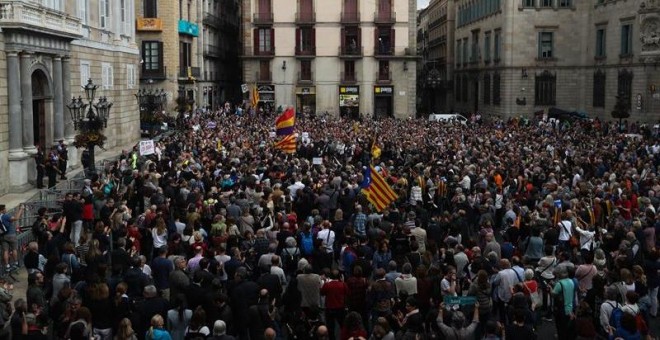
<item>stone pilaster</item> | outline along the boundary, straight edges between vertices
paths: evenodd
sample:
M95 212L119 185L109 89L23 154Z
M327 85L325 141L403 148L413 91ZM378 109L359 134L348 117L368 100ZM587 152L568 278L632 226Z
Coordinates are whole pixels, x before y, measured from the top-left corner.
M19 159L27 156L23 151L22 135L21 102L20 72L18 51L9 51L7 54L7 79L9 127L9 159Z
M63 85L62 80L63 76L62 61L62 57L58 56L53 58L53 109L54 115L53 119L54 125L54 144L63 139L64 135L63 92Z
M23 52L20 57L20 83L22 102L21 106L22 110L22 128L23 136L22 140L23 144L23 150L29 154L36 154L36 149L34 144L33 113L31 73L31 66L33 54L29 52Z

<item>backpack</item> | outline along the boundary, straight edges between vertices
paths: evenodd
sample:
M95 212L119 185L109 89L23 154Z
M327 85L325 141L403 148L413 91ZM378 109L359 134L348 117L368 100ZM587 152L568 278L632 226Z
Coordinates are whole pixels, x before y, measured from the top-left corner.
M350 272L352 264L354 263L357 257L355 253L352 249L348 248L345 248L342 260L342 265L344 269L345 272Z
M297 269L297 265L300 257L300 253L296 250L293 254L287 249L289 248L284 248L283 253L282 252L283 257L284 269L286 273L295 273Z
M610 315L609 322L610 326L616 328L614 329L619 329L621 326L621 321L624 314L619 305L613 306L612 304L608 302L609 305L613 307L612 311Z
M301 233L301 250L304 255L311 255L313 251L314 246L314 242L312 233L310 232L307 234L303 233Z
M648 334L648 332L649 330L645 320L644 319L641 312L638 312L635 317L637 328L641 335L642 334Z

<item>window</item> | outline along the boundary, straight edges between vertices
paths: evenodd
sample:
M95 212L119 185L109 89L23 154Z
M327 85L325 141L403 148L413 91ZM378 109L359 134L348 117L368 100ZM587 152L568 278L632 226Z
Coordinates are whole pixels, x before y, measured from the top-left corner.
M312 81L311 63L311 60L301 60L300 63L300 80Z
M80 74L81 86L82 86L86 85L91 76L90 69L91 71L91 66L89 61L81 61L80 64Z
M102 29L106 29L110 28L111 24L110 23L110 0L99 0L99 10L100 26Z
M490 74L486 73L484 76L483 83L483 103L489 106L491 98L491 78Z
M462 95L463 102L468 102L468 86L469 84L467 75L463 75L461 93L462 91L461 97Z
M48 8L59 11L64 11L64 7L63 2L62 0L43 0L43 5Z
M347 81L355 81L355 62L352 60L346 60L344 63L344 80Z
M552 7L553 0L541 0L541 6L544 7Z
M274 33L273 29L269 28L262 28L256 29L255 40L256 55L273 54L273 43Z
M180 45L179 50L180 56L179 61L180 71L182 72L182 76L188 76L188 69L192 64L192 45L190 42L180 41Z
M127 88L130 89L134 88L135 84L136 77L135 70L135 65L130 64L126 64L126 71L127 71L126 75L127 83Z
M493 57L496 62L500 60L501 56L500 54L501 50L501 31L497 29L494 33L494 48Z
M463 40L463 61L464 64L467 64L469 56L468 49L468 40L469 39L465 38Z
M486 32L484 38L484 61L486 62L490 62L491 56L491 45L490 47L491 41L491 32Z
M258 79L260 81L271 81L270 61L265 60L261 60L263 61L260 61L260 69Z
M593 84L593 107L605 107L605 96L606 74L602 70L598 70L598 71L594 73Z
M632 42L633 40L632 35L633 31L632 28L632 24L626 24L621 27L621 55L624 56L628 56L632 54Z
M379 63L378 80L389 80L390 76L389 61L384 60L380 60Z
M523 0L523 7L531 8L535 7L535 1L537 0Z
M535 76L535 105L555 105L556 85L556 75L552 74L547 70L540 74Z
M179 2L179 20L183 20L183 1L185 0L181 0L177 1Z
M599 28L596 32L596 41L595 56L601 58L606 56L606 36L605 29L603 28Z
M462 101L461 92L461 78L460 76L456 76L455 81L455 97L457 102L461 102Z
M539 36L538 57L540 59L546 59L553 58L553 32L539 32Z
M619 72L618 76L617 91L617 95L623 95L626 101L627 107L631 108L632 98L632 85L633 73L630 71L624 69Z
M462 49L461 44L462 40L458 39L456 43L456 62L457 66L460 66L462 59Z
M142 46L142 52L143 70L148 72L149 71L158 71L162 70L162 42L154 41L143 41Z
M499 106L501 102L500 91L501 83L501 79L499 73L495 73L492 80L493 84L492 93L492 101L493 105L495 105Z
M109 63L102 63L102 85L103 89L112 89L113 85L113 68L111 64Z
M572 7L572 0L559 0L559 7L562 8L568 8Z
M147 18L156 18L158 17L157 12L157 1L159 0L144 0L144 17Z
M297 48L298 52L302 52L305 54L310 54L314 52L315 35L314 28L308 27L305 27L297 29Z
M87 25L88 21L88 1L86 0L78 0L78 16L81 20L82 25Z
M479 58L479 33L478 31L476 32L472 32L472 41L470 63L474 63L478 62Z
M120 28L120 33L125 36L131 36L133 31L133 16L134 18L133 11L134 11L133 6L133 0L120 0L120 21L121 19Z

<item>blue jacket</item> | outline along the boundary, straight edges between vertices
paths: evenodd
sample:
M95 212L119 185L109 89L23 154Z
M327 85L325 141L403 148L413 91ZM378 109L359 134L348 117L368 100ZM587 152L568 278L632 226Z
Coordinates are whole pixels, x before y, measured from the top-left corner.
M166 330L156 328L152 328L154 329L147 331L145 338L147 340L172 340L171 336L170 335Z

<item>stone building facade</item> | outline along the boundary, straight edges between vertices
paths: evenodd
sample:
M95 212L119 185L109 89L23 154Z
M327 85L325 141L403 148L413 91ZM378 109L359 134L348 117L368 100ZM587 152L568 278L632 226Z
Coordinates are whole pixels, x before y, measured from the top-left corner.
M423 23L418 30L418 39L423 38L425 47L420 54L421 58L418 70L418 93L422 101L422 113L440 113L447 112L449 108L453 106L453 84L452 79L454 64L454 33L455 25L454 18L455 12L453 0L431 0L429 4L420 14L418 19L419 23Z
M136 101L133 96L138 62L138 51L134 42L133 0L110 1L62 0L47 1L27 0L0 1L0 49L5 52L0 55L0 131L0 193L19 192L31 186L36 176L36 165L34 159L37 145L48 149L59 140L65 140L70 146L76 133L67 106L72 97L85 96L79 86L91 79L98 85L97 96L106 96L113 104L107 128L104 133L107 137L106 148L139 140L139 127ZM78 150L69 146L69 166L75 166L79 164Z
M248 84L257 86L260 98L259 107L269 109L289 105L294 106L299 113L354 117L408 117L414 115L416 98L416 0L246 0L242 2L243 78Z
M656 121L660 116L660 95L656 87L660 79L660 71L656 71L660 46L659 4L657 0L518 0L512 1L490 0L458 0L456 4L455 61L454 93L455 109L464 112L481 112L487 115L507 117L521 115L528 116L551 107L586 113L590 116L608 119L616 101L616 96L622 94L629 100L631 120Z

